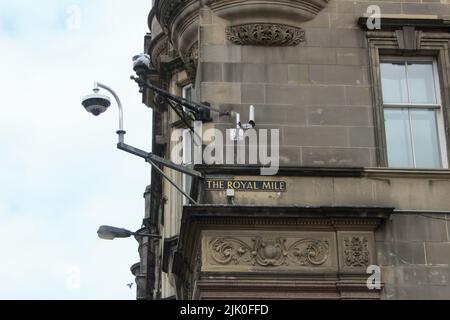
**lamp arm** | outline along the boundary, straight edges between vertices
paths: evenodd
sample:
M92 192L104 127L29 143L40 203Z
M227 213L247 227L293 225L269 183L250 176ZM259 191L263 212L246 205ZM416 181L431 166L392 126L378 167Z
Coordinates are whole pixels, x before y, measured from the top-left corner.
M133 235L131 236L140 237L146 237L154 239L161 239L162 237L161 235L151 234L143 232L135 232L131 234Z
M123 106L119 97L113 89L108 86L103 84L99 82L94 82L94 91L99 89L100 88L104 89L111 93L116 101L118 107L119 113L119 131L118 129L117 133L119 136L119 143L124 143L124 136L126 133L124 129L123 118Z

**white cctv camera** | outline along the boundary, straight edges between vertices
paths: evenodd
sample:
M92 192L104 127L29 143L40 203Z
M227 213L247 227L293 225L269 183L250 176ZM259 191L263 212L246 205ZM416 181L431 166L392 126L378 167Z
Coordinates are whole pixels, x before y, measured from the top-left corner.
M111 103L111 101L108 96L102 95L97 92L96 93L94 89L94 94L91 94L84 97L82 101L82 104L87 111L95 116L98 116L103 113L110 107Z
M249 125L253 128L257 127L256 126L256 113L255 108L252 104L250 107L249 116Z
M147 54L142 53L133 57L133 68L138 75L140 75L147 72L151 69L151 59L149 55Z
M244 124L242 124L241 119L241 115L238 113L234 113L236 118L236 129L232 129L231 132L231 141L243 141L244 139L244 131L254 129L256 126L256 113L255 108L252 104L249 109L249 122Z
M256 113L255 108L252 104L249 109L249 122L245 124L243 124L241 123L240 114L237 114L236 116L237 128L240 128L246 130L252 129L256 127Z

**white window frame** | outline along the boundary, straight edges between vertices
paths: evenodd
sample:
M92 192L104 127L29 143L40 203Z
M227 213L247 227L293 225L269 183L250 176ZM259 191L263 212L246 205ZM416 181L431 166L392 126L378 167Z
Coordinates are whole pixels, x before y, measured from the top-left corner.
M400 63L398 62L411 63L431 63L433 68L433 75L435 92L437 104L411 104L407 103L389 104L384 103L384 94L381 88L382 94L381 98L383 109L383 118L385 114L385 109L409 109L432 110L436 111L436 118L438 134L440 154L441 158L441 169L448 169L449 167L447 150L445 125L440 81L437 62L435 58L431 57L400 57L382 56L380 59L380 64L387 63ZM415 170L421 168L416 166L415 152L413 151L413 161ZM406 83L409 97L409 89L408 74L406 74ZM380 67L381 84L383 75L381 73L381 69ZM387 154L388 166L389 164L389 154ZM414 150L414 144L412 149Z
M189 84L182 87L182 97L185 99L187 99L187 91L190 90L191 90L191 96L192 98L193 85L191 84ZM187 110L184 106L183 109L186 112L190 111L188 110Z
M193 138L191 130L184 130L183 137L183 166L192 167L193 165ZM183 173L182 181L183 185L183 189L186 193L190 193L190 190L192 182L192 177L191 177ZM191 96L193 87L191 83L182 87L182 96L185 100L187 97L187 90L191 89ZM189 201L183 196L183 205L188 205ZM186 150L191 150L190 155L185 152ZM183 109L186 112L190 112L184 106Z

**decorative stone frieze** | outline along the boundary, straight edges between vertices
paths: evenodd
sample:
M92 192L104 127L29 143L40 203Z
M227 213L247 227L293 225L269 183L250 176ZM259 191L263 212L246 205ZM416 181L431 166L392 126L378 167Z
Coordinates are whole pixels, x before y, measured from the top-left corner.
M248 265L266 267L295 266L305 267L320 266L325 264L329 258L330 254L329 247L329 239L310 239L308 238L295 240L287 247L288 239L279 237L273 238L267 238L257 237L252 239L252 244L238 238L215 238L209 243L208 252L213 261L220 265Z
M218 272L222 271L233 272L259 271L264 272L277 272L281 270L295 272L327 272L336 273L338 269L337 260L337 248L334 233L328 232L281 232L277 234L266 232L242 231L238 233L217 230L204 232L202 242L203 257L202 262L202 271Z
M214 205L184 206L179 243L173 271L180 279L190 283L193 298L221 298L231 294L235 291L249 293L249 297L273 297L272 283L276 282L282 296L300 297L304 290L327 292L330 298L349 297L362 297L375 298L379 297L379 291L367 292L367 265L377 264L374 232L388 217L394 208L358 207L270 207ZM233 277L233 288L225 286L228 280L224 280L224 276ZM202 252L199 260L198 252Z
M295 46L305 41L305 31L300 28L279 24L259 23L254 24L247 24L227 27L226 30L227 39L237 45L269 46Z

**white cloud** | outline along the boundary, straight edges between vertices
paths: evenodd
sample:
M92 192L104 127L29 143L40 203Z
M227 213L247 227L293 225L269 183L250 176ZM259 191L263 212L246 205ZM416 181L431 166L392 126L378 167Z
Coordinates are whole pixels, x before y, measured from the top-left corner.
M115 149L117 122L117 113L114 105L103 117L93 118L80 105L82 96L90 92L93 80L105 82L117 90L125 105L125 121L128 143L148 150L151 145L151 111L141 104L141 97L136 86L128 77L132 74L131 57L142 50L150 1L135 0L132 6L126 2L117 0L75 1L46 0L42 1L21 0L0 3L0 146L0 251L2 263L0 263L0 299L133 299L136 294L125 285L134 280L128 268L139 260L135 240L100 242L95 233L100 224L110 224L130 228L139 228L144 214L143 192L150 179L150 168L142 161ZM66 9L73 3L81 8L80 29L66 29L66 22L72 11ZM68 272L74 267L81 271L81 286L79 290L67 290Z

